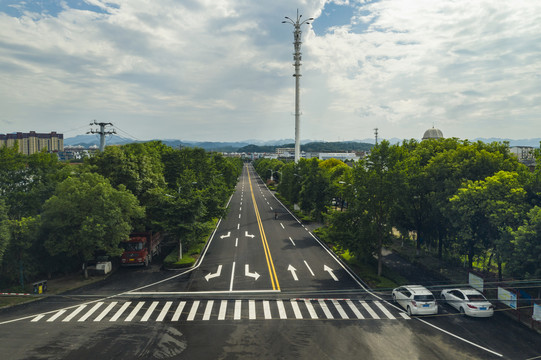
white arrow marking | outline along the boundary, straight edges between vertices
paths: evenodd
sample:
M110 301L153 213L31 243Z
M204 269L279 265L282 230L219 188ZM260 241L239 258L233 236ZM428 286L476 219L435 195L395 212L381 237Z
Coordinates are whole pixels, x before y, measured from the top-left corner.
M211 273L207 274L205 277L205 278L207 282L212 278L219 277L221 273L222 265L219 265L217 269L217 272L213 274Z
M227 235L223 235L219 237L222 239L227 238L230 236L230 232L228 232Z
M253 238L256 236L252 234L248 234L248 233L246 230L245 232L245 236L248 237Z
M251 273L249 271L249 264L246 264L245 267L245 276L253 277L256 281L260 276L257 272Z
M334 274L332 269L326 265L324 265L324 271L330 272L329 273L334 280L335 281L339 281L337 277Z
M290 236L289 239L293 245L294 246L296 246L294 242Z
M287 269L287 271L290 271L292 275L294 280L297 281L298 281L298 276L297 278L296 272L297 270L290 264Z
M312 270L306 261L304 261L305 264L310 272L312 276L315 276Z

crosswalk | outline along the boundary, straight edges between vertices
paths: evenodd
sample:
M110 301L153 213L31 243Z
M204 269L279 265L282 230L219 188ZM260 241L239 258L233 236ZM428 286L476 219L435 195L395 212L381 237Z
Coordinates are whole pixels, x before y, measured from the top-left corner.
M40 314L30 319L30 322L98 322L102 321L115 322L176 322L180 321L191 322L195 321L258 320L393 320L401 319L406 320L411 319L408 315L380 301L370 301L347 299L305 299L271 300L224 300L130 301L118 301L89 303L44 314Z

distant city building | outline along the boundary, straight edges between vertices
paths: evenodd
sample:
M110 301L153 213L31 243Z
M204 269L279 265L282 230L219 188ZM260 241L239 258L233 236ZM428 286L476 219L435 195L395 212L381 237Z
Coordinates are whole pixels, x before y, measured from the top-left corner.
M285 158L294 157L295 151L295 149L293 148L276 148L276 155L279 157Z
M359 156L357 156L357 154L353 152L349 153L350 152L346 152L344 153L319 153L319 159L321 160L325 160L334 158L335 159L344 161L349 160L357 161L359 160Z
M514 146L509 148L510 153L516 157L517 157L519 162L529 167L532 172L535 168L536 162L535 155L534 151L535 151L534 147L528 146Z
M46 133L37 133L32 131L28 133L24 133L20 132L8 134L0 134L0 146L13 147L18 141L18 148L19 152L28 155L33 154L45 149L49 152L54 152L63 151L64 146L63 143L63 134L57 134L56 132Z
M422 140L433 139L437 139L444 138L443 135L442 131L433 127L425 131Z

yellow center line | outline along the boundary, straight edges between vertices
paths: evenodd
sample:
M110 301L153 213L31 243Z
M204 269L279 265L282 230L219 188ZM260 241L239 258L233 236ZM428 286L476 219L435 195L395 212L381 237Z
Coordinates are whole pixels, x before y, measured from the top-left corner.
M250 173L248 169L248 176L250 188L251 193L258 225L260 232L266 259L269 271L272 286L274 290L281 290L279 285L278 280L272 258L263 226L259 213L254 194L251 181Z

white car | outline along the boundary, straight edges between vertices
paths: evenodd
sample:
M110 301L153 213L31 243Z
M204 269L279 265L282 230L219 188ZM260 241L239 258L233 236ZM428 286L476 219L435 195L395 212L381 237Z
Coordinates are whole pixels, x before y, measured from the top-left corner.
M438 307L434 295L427 289L423 286L419 285L406 285L393 289L392 294L393 300L395 301L407 311L408 315L433 315L438 313Z
M463 314L474 317L492 317L494 310L494 306L478 291L474 289L464 289L457 288L453 289L445 289L441 291L441 296L447 303L455 308Z

